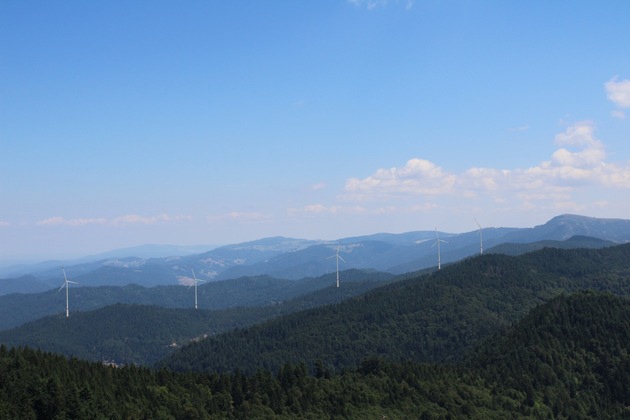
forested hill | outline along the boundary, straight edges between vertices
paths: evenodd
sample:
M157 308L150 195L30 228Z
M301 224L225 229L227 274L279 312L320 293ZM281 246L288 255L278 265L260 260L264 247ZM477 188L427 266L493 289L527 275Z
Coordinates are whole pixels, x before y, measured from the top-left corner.
M177 370L216 371L231 371L237 368L251 373L260 368L275 370L284 363L310 363L319 359L326 368L337 369L354 366L366 357L380 357L392 361L443 362L458 360L482 340L522 318L534 307L560 294L585 289L606 291L620 295L630 295L630 244L600 249L545 249L518 257L499 255L485 255L469 259L428 275L416 276L383 287L343 303L287 316L245 329L206 339L183 348L165 360L161 365Z
M245 327L275 317L318 306L340 302L353 296L360 295L388 281L392 276L388 274L375 272L369 273L357 270L342 271L343 281L337 289L331 276L311 280L318 282L326 282L328 287L308 293L309 289L313 287L312 282L307 282L303 295L292 299L263 306L239 307L220 310L162 308L157 306L118 304L90 311L72 313L67 320L64 313L43 318L6 331L0 331L0 343L13 346L24 345L69 356L95 361L108 360L120 364L152 365L172 352L180 346L205 335L212 335L240 327ZM258 287L248 293L258 292L263 294L264 289ZM231 299L228 294L225 304ZM242 290L246 295L249 290ZM276 290L272 287L269 293Z
M265 276L247 277L198 285L198 307L204 309L223 309L248 306L262 306L292 299L330 286L336 283L335 272L323 276L292 281ZM194 290L184 286L168 286L144 287L132 284L125 286L75 287L70 288L70 309L84 311L94 310L106 306L119 303L162 306L168 308L191 308L194 304ZM16 294L0 296L0 330L9 329L46 316L63 313L65 309L65 294L55 289L43 293L31 294ZM345 271L342 275L342 282L383 281L393 277L391 274L377 272L373 270L359 270L353 269Z
M566 415L569 406L573 412L569 418L610 416L615 419L630 415L628 404L630 400L630 300L611 295L584 292L556 298L535 309L512 329L487 341L468 358L466 365L484 370L486 377L494 381L501 387L515 389L525 394L527 405L543 404L552 407L555 416Z
M164 370L154 371L135 367L115 368L26 349L0 349L0 418L251 418L497 418L629 418L630 393L630 302L624 298L594 293L580 293L574 296L560 296L535 309L520 322L482 343L477 351L459 365L429 365L410 363L389 363L377 358L365 359L355 368L336 374L325 369L321 363L284 365L274 372L261 370L250 376L239 372L227 374L178 374Z

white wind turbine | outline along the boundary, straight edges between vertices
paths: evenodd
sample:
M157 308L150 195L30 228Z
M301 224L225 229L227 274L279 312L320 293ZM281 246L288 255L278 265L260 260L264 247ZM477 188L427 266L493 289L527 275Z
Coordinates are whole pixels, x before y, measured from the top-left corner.
M480 239L480 254L483 254L483 244L482 229L481 225L479 223L476 218L474 218L476 223L477 224L479 228L478 232Z
M204 280L196 279L196 277L194 272L195 271L191 269L193 275L193 279L195 290L195 309L198 309L197 286L199 281L204 282L205 282ZM189 288L193 286L194 285L190 285Z
M435 228L436 238L437 238L435 243L432 246L432 247L436 245L437 243L438 259L438 270L442 269L441 268L441 263L440 246L440 242L448 243L446 242L448 241L441 240L439 237L437 230L437 228Z
M63 266L62 269L64 276L64 282L61 286L58 292L65 287L66 289L66 318L70 317L69 316L69 300L68 289L69 283L75 284L79 284L78 283L73 281L69 281L66 276L65 269Z
M329 257L327 257L327 259L334 258L336 258L336 286L339 287L339 262L340 258L345 264L345 261L339 254L340 245L338 243L336 254Z

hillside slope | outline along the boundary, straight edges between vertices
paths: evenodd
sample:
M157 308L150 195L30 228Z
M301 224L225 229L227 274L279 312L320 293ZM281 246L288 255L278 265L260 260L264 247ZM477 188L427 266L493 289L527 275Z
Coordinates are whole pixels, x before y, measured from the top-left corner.
M303 295L283 302L279 301L262 306L237 307L221 310L204 310L163 308L156 306L118 304L86 312L73 312L67 320L64 313L43 318L6 331L0 331L0 343L13 346L28 346L65 355L95 361L109 360L118 364L130 364L151 365L171 353L180 346L198 338L252 325L271 318L319 306L336 303L364 293L390 280L392 276L381 273L367 273L356 271L343 272L344 280L338 289L327 277L304 282ZM328 286L312 292L308 289L326 279Z
M319 277L302 279L298 281L292 281L263 276L247 277L205 284L201 283L198 289L198 308L203 309L223 309L240 306L263 306L291 299L335 284L335 273ZM134 284L120 287L107 286L95 287L71 287L69 291L70 311L87 311L118 303L162 306L168 308L191 308L194 304L194 290L184 286L161 286L146 288ZM65 294L56 289L36 294L13 294L0 297L0 330L13 328L28 322L50 315L62 313L65 307ZM342 282L353 282L368 278L375 281L391 278L390 274L358 270L348 270L341 274Z
M604 417L619 418L630 415L627 404L630 399L630 300L607 294L585 292L567 296L560 296L533 310L515 326L487 341L469 357L466 364L480 369L500 387L515 389L525 394L527 406L546 405L552 408L554 416L567 415L571 418L590 417Z
M495 419L518 418L627 418L630 414L628 407L630 375L630 305L628 299L585 292L574 296L562 296L536 308L520 322L487 340L460 365L429 365L410 363L391 364L375 358L363 360L356 369L348 369L339 375L326 370L318 361L311 365L313 375L309 375L307 366L286 364L275 372L261 371L249 376L239 372L232 374L177 374L165 370L155 371L133 367L115 368L21 348L9 350L0 345L0 418L282 418L472 418Z
M525 316L534 307L560 294L583 289L603 290L622 295L630 295L630 244L595 250L580 249L572 250L546 249L518 257L499 255L486 255L469 259L428 275L417 276L385 286L341 304L311 310L277 319L246 329L214 337L189 345L166 359L162 364L176 370L231 371L237 367L247 373L260 368L275 370L284 362L305 363L320 359L327 368L338 369L354 366L366 357L381 357L391 361L454 362L481 341Z

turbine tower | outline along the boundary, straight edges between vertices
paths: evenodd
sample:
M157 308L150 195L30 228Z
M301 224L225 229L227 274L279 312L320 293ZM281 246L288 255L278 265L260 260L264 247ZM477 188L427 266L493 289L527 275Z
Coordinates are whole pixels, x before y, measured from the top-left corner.
M441 263L440 246L440 242L448 243L446 242L448 241L441 240L439 237L436 226L435 229L436 237L436 241L432 246L432 247L436 245L437 243L438 259L438 270L442 269L441 268Z
M69 283L75 284L79 284L78 283L73 281L69 281L66 276L65 269L63 266L62 269L64 276L64 282L61 286L58 292L65 287L66 289L66 318L70 317L69 316L69 298L68 289Z
M339 262L340 258L345 264L345 261L339 254L340 245L338 243L336 254L329 257L327 257L327 259L334 258L336 258L336 287L339 287Z
M204 282L205 282L204 280L196 279L195 272L194 274L194 269L191 269L193 275L193 279L195 290L195 309L198 309L197 286L199 281ZM190 285L189 288L193 286L191 285Z
M476 223L477 224L479 228L478 232L480 239L480 254L483 254L483 244L482 229L481 225L479 223L476 218L474 218Z

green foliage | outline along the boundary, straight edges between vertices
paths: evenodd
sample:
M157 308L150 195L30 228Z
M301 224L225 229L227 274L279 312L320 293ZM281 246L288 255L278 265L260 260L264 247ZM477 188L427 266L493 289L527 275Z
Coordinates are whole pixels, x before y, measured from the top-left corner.
M587 417L621 417L630 413L623 408L630 399L630 301L612 295L584 292L568 296L560 296L535 309L517 325L506 333L485 342L481 348L469 357L469 365L477 367L500 386L512 388L525 393L530 404L549 404L557 416L558 410L572 418Z
M306 278L296 281L278 279L267 276L248 277L200 284L198 288L199 308L216 310L248 306L263 306L292 299L321 290L335 283L334 273L315 278ZM192 308L194 300L193 290L183 286L159 286L147 288L132 284L121 287L108 286L94 287L70 287L70 309L84 311L93 310L118 303L161 306L168 308ZM12 328L48 315L59 314L65 310L65 294L55 289L35 294L13 294L0 297L0 330ZM387 281L393 275L369 270L348 270L344 275L344 282Z
M282 419L305 418L415 418L420 415L426 418L461 417L465 416L505 418L519 412L519 401L512 396L499 394L502 406L496 406L497 397L480 376L454 368L409 364L398 366L379 363L378 370L360 370L319 378L311 377L305 364L284 364L275 375L267 371L259 371L249 377L238 372L220 375L176 374L165 370L153 371L136 367L114 368L20 348L8 350L0 346L0 417L5 418L183 418L278 418Z
M69 356L95 361L107 360L120 364L152 365L186 343L210 335L248 326L271 318L317 306L339 302L350 297L361 294L382 284L389 279L389 275L375 272L369 273L353 270L344 273L344 281L339 289L333 286L335 281L330 277L301 282L304 286L304 295L294 299L269 305L227 309L214 311L199 309L170 309L153 306L118 304L87 312L74 312L67 320L64 314L47 317L7 331L0 332L0 343L16 346L25 345ZM328 287L308 293L310 289L320 287L318 281L328 280ZM233 294L242 288L242 283L234 287ZM261 291L260 285L252 290Z
M319 359L329 369L338 370L355 366L366 357L378 357L395 362L410 361L423 362L455 362L484 339L524 317L532 308L560 294L585 289L603 290L622 295L630 295L629 245L593 250L582 249L562 250L549 248L517 257L493 254L472 258L428 275L412 275L345 302L289 315L251 327L212 337L190 345L166 359L161 365L177 370L214 371L230 371L237 367L248 374L262 368L275 370L285 363L308 363Z
M410 328L425 341L433 340L443 347L462 334L450 332L448 322L481 334L460 349L457 357L442 355L440 360L452 363L419 363L403 358L395 362L374 354L340 370L324 353L312 352L320 357L248 371L249 360L241 358L239 368L222 373L202 367L203 373L156 370L132 366L116 368L28 349L0 347L0 418L36 419L41 418L214 418L223 419L276 418L283 419L306 418L475 418L479 419L532 418L630 418L630 299L608 293L592 292L562 293L588 286L627 295L628 271L628 246L604 251L540 251L517 258L496 255L476 258L428 276L409 278L365 294L349 303L355 311L362 304L374 304L374 312L353 314L369 330L370 322L394 326L389 316L402 323L401 330L391 336L403 340L402 328ZM260 355L273 348L265 334L271 333L287 342L307 324L320 321L320 310L311 310L229 335L248 337L247 345L255 345ZM501 321L487 331L464 320L468 316L475 320L476 313L487 322L492 314ZM331 320L327 326L341 334L354 333L353 339L363 340L364 330L341 327ZM338 321L350 316L343 305L330 305L323 313L335 315ZM404 319L413 318L415 305L424 305L426 327ZM219 358L235 348L217 348L214 356ZM207 362L204 352L188 356ZM132 334L134 327L122 327L124 334ZM449 310L449 306L462 306L466 311ZM190 349L204 350L203 346L193 344ZM372 346L387 346L376 339ZM307 335L300 338L313 345ZM274 349L282 357L280 345ZM157 310L149 307L139 312ZM222 340L208 340L219 345Z

